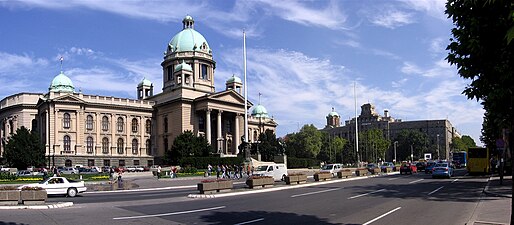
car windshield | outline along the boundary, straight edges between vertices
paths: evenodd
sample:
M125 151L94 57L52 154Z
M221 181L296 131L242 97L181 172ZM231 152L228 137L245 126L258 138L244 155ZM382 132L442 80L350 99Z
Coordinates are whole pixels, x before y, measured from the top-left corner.
M431 162L427 163L427 166L432 166L436 164L435 162Z
M436 167L448 167L448 164L444 163L439 163L434 166Z
M333 165L325 165L320 169L325 170L331 170L333 167Z
M267 171L268 166L258 166L256 169L256 171Z

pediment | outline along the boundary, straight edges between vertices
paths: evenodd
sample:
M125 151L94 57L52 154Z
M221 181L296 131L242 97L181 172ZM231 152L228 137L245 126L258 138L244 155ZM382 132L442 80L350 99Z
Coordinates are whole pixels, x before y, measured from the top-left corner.
M210 95L203 97L204 98L209 101L215 101L239 104L244 104L244 97L242 96L238 93L233 90L227 90L222 92L221 92ZM250 101L249 104L251 104Z
M53 99L53 101L66 102L84 103L85 103L85 101L73 95L69 94L68 95L60 96Z

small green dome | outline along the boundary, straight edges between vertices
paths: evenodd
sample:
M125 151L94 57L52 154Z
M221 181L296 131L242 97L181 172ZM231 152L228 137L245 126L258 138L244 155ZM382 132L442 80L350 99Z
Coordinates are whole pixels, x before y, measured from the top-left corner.
M143 80L138 84L138 87L143 86L151 86L153 85L151 81L145 78L141 79Z
M191 72L193 71L191 66L183 61L182 62L182 63L177 65L174 70L174 72L177 72L183 70L191 71Z
M61 73L54 78L50 86L49 90L55 92L69 92L73 93L74 91L74 86L70 78L68 78L61 70Z
M167 53L177 52L196 51L202 51L211 54L211 50L208 43L202 34L193 29L194 21L191 16L186 16L183 21L184 26L182 31L176 34L171 40L168 45Z
M233 76L229 78L226 82L226 84L235 83L241 83L242 85L242 80L238 77L234 75Z
M265 107L259 104L253 109L251 115L258 118L269 118L268 113Z
M335 116L340 117L338 113L334 111L334 108L332 108L332 110L328 115L328 117L337 117Z

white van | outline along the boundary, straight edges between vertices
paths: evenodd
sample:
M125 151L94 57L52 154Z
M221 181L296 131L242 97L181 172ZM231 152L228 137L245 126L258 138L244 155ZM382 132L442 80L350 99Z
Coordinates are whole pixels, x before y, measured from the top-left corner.
M253 174L259 176L269 176L273 177L275 181L278 181L285 180L285 176L287 176L287 167L283 164L265 164L259 166L254 170Z

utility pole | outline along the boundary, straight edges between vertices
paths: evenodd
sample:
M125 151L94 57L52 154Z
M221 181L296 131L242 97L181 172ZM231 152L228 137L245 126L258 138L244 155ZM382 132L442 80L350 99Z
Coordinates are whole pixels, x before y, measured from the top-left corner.
M394 147L394 163L396 163L397 159L397 153L396 148L398 141L396 141L393 143Z
M437 143L437 152L438 160L440 160L440 151L439 147L440 149L439 144L439 134L436 135Z
M413 156L413 144L411 144L411 162L413 162L414 161Z

